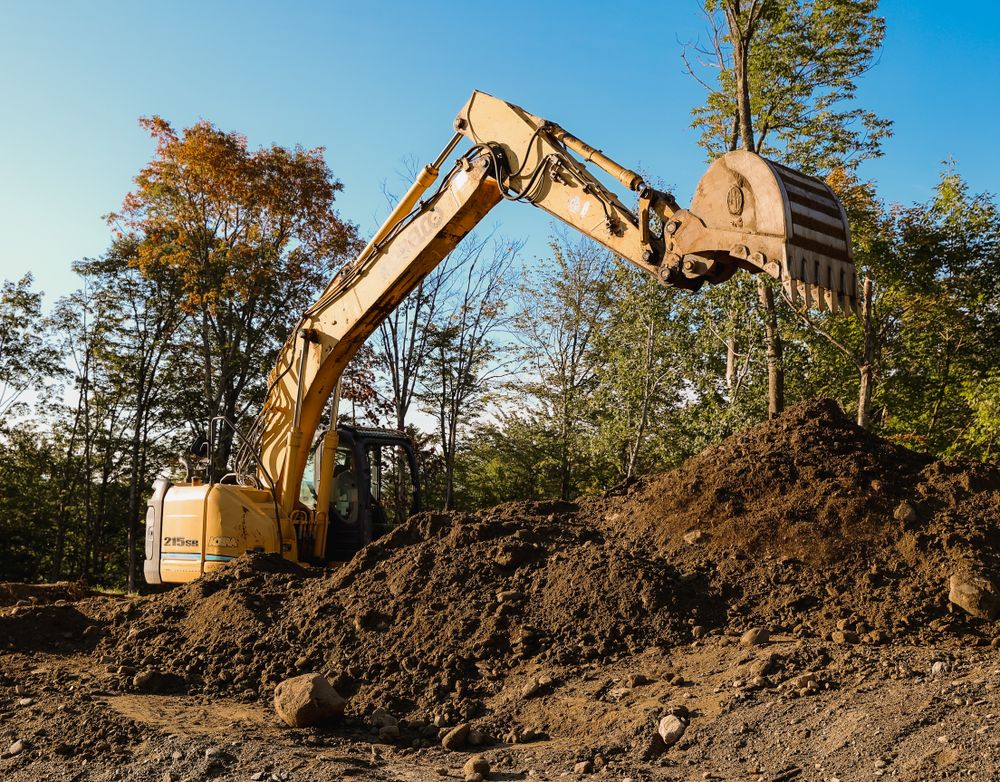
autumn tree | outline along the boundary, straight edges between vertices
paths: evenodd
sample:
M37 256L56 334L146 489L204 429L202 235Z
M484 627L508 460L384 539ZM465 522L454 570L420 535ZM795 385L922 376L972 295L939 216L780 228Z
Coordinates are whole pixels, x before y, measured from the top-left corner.
M183 308L189 313L189 352L200 357L195 368L202 390L190 411L192 427L200 428L212 417L222 416L234 422L243 410L262 400L265 378L277 351L299 314L356 243L355 227L341 219L332 206L341 186L324 163L324 149L269 147L253 150L242 135L222 131L204 120L179 133L164 119L155 115L140 122L156 142L154 159L140 171L119 212L107 216L119 237L135 244L135 265L150 279L168 274L180 281ZM219 443L218 463L225 464L232 446L232 432L225 427Z

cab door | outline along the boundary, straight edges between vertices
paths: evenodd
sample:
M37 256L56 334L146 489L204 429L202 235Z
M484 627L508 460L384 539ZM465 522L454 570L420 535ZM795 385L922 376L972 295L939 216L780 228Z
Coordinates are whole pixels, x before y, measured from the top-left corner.
M342 429L338 434L338 445L334 467L330 504L328 529L325 554L328 561L347 561L372 539L371 520L367 507L367 500L363 477L359 468L362 456L352 435Z

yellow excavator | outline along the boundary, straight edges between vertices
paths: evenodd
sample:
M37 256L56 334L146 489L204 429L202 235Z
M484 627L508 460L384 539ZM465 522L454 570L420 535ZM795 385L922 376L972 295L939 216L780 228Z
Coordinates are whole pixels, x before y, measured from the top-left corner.
M216 478L210 465L202 478L191 474L178 484L159 478L147 506L144 575L149 584L188 582L247 552L270 552L301 563L343 562L388 524L381 491L383 450L401 452L412 511L420 508L419 481L412 446L401 433L332 426L318 433L325 412L336 423L340 380L344 367L392 309L502 200L531 203L596 241L667 286L696 290L705 283L723 283L739 270L768 274L781 281L786 297L807 307L836 312L857 310L856 285L847 217L835 194L822 182L746 151L732 151L715 160L701 180L688 209L558 125L478 90L457 114L454 136L438 157L427 166L362 252L336 274L317 301L304 313L283 348L270 378L266 401L251 433L240 439L236 470ZM636 208L629 208L593 173L595 167L637 196ZM443 165L465 139L472 143L431 192ZM232 422L216 419L208 439Z

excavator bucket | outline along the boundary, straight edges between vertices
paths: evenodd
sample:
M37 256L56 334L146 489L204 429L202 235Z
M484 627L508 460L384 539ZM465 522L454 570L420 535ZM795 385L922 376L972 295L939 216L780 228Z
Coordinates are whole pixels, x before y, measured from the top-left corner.
M718 158L701 179L685 219L681 217L674 239L674 252L682 256L690 269L689 254L710 263L719 279L725 279L736 266L752 272L764 272L781 281L785 296L793 303L820 310L857 312L857 289L847 217L836 195L824 182L745 151L733 151Z

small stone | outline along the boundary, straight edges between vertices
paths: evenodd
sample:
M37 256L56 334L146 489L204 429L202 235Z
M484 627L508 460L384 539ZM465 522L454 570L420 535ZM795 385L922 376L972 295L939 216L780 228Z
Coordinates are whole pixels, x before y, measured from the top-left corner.
M677 742L683 735L686 729L685 723L678 717L674 715L667 715L660 720L657 731L664 745L668 748Z
M480 755L472 755L466 762L462 768L467 780L471 775L479 774L483 779L490 774L490 763Z
M532 697L552 685L553 679L549 676L544 675L534 678L525 684L521 691L521 697L526 699Z
M691 634L694 639L699 639L704 637L707 632L706 628L700 625L696 625L691 628Z
M908 524L916 522L918 517L915 509L908 501L903 501L896 508L893 515L896 520L906 524Z
M148 668L134 674L131 685L141 692L150 693L158 693L176 690L183 688L184 682L179 675ZM124 666L118 672L124 672Z
M250 778L252 782L263 782L268 779L269 779L270 775L268 772L261 771L253 774Z
M498 602L503 603L517 602L525 599L525 594L517 590L505 590L497 593L497 598Z
M831 633L831 640L836 643L843 644L856 644L860 643L860 638L857 633L849 630L838 630Z
M875 630L868 633L865 637L868 642L873 645L881 645L887 643L889 639L887 634L881 630Z
M581 775L590 774L593 770L593 765L591 761L587 760L578 762L574 766L574 773Z
M635 674L631 674L628 678L628 687L633 688L650 683L649 678L639 672Z
M378 734L381 739L390 740L398 739L400 736L400 727L396 724L388 724L378 728Z
M745 646L763 645L769 641L770 635L768 630L760 627L756 627L747 631L741 636L740 645Z
M15 694L19 696L24 696L28 694L28 689L24 684L19 684L15 686Z
M973 616L990 621L1000 617L1000 594L991 580L981 573L957 573L950 576L948 600L958 606Z
M539 693L542 688L537 679L532 679L522 687L520 695L524 699L528 699Z
M445 749L454 750L458 750L465 747L471 727L469 723L463 723L447 731L440 742Z
M29 697L25 697L17 700L17 705L20 707L26 707L31 705L34 703L34 699Z
M274 694L274 707L279 717L291 727L308 727L318 722L342 715L344 711L346 702L324 677L314 672L282 681L276 686Z
M216 747L210 747L205 750L205 755L206 759L218 758L221 754L221 750Z
M811 673L805 673L794 677L787 682L787 686L801 694L806 694L819 689L817 678L815 674Z
M19 739L10 744L6 753L8 757L13 757L19 755L28 748L28 744L25 740Z
M683 538L684 542L689 545L694 545L702 543L706 541L708 536L702 529L697 529L684 534Z
M372 712L371 721L376 728L380 728L388 726L399 726L399 720L383 708L377 708Z
M931 672L933 676L939 676L947 672L947 664L942 661L935 661L931 667Z
M757 677L765 676L774 671L778 661L778 656L772 653L769 653L754 662L751 667L751 672Z
M181 760L184 756L182 751L178 750L174 750L171 754L172 760Z

